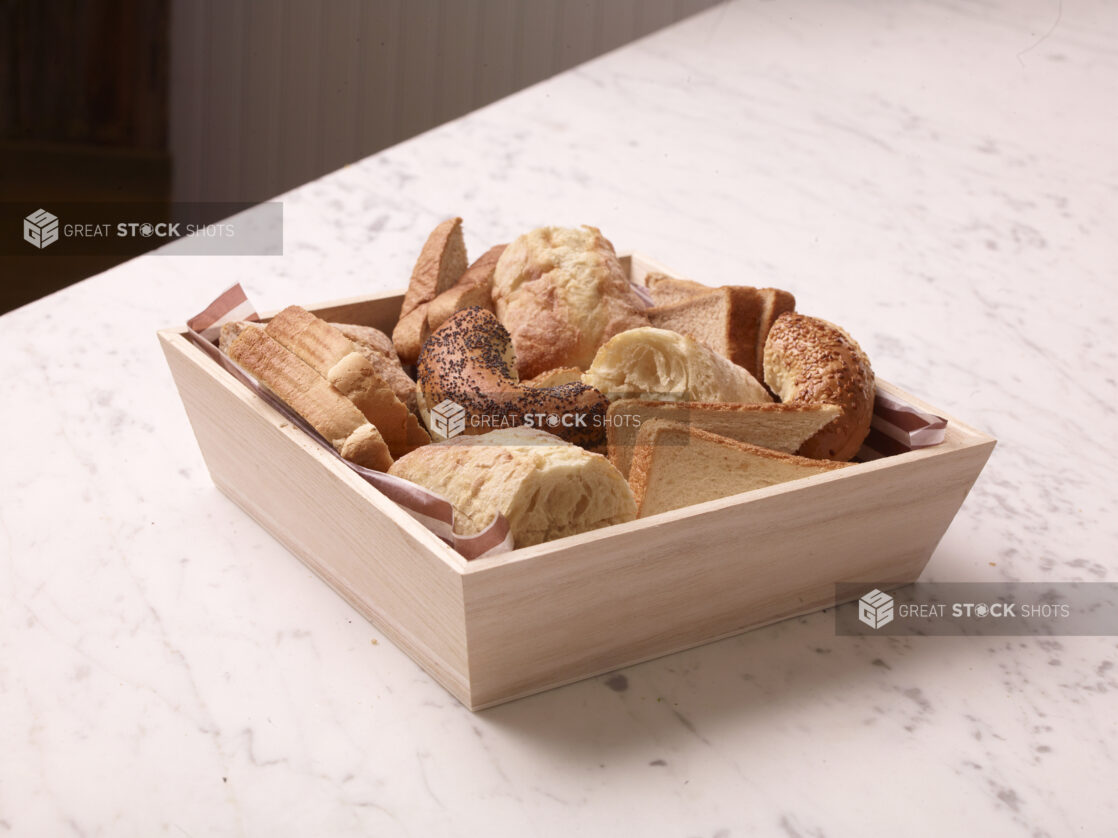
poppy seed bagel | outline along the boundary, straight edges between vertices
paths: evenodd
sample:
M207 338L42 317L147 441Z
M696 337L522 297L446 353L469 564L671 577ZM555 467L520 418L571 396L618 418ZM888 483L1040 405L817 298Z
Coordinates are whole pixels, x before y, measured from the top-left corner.
M567 441L586 447L601 446L605 441L605 418L609 403L597 389L579 382L550 387L534 387L519 383L512 337L493 313L475 306L458 311L442 324L424 343L417 364L417 398L420 415L438 440L450 435L432 424L431 410L448 399L465 409L465 434L477 434L496 429L524 425L548 431Z

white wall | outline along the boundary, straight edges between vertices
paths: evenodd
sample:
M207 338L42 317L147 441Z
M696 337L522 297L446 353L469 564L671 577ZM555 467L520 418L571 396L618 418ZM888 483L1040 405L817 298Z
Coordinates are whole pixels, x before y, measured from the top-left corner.
M708 7L719 0L172 0L170 140L174 174L173 197L180 201L255 201L264 199L400 141Z

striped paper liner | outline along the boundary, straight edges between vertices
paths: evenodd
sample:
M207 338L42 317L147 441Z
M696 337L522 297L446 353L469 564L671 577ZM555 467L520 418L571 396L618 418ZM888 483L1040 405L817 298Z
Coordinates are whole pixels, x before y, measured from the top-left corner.
M878 390L876 394L870 431L859 452L856 459L864 462L936 445L944 441L947 424L946 419L922 411L902 400Z
M218 349L215 342L219 336L221 325L234 320L258 321L259 317L238 283L226 291L199 314L187 321L189 339L226 370L312 439L388 498L396 503L441 539L449 544L467 560L510 551L513 547L513 539L507 520L500 513L488 527L476 535L462 535L455 532L453 505L443 497L410 481L360 466L342 458L333 446L296 412L239 365Z
M259 317L240 285L236 284L224 292L200 313L187 321L189 338L220 365L330 453L410 514L467 559L502 553L513 549L513 541L507 520L501 514L482 532L468 537L454 532L454 508L445 498L409 481L359 466L342 458L330 443L297 413L216 347L222 324L238 320L259 321ZM870 433L855 459L865 462L939 444L945 439L946 419L925 412L902 400L877 390Z

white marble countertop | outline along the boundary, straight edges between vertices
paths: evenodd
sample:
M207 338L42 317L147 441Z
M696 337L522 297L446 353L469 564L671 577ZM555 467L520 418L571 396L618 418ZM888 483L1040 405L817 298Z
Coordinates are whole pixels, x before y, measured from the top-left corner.
M1118 563L1115 310L1118 59L1115 10L1100 3L735 3L706 13L285 195L286 253L281 257L143 257L0 318L4 450L0 512L0 837L69 835L591 836L1114 835L1118 765L1118 638L836 638L830 615L819 613L471 715L211 484L153 333L181 321L237 279L262 309L401 287L425 233L444 216L462 214L472 252L542 223L595 223L614 241L710 283L775 284L795 291L800 309L844 324L867 349L879 374L998 437L1000 445L925 573L932 580L1114 580Z

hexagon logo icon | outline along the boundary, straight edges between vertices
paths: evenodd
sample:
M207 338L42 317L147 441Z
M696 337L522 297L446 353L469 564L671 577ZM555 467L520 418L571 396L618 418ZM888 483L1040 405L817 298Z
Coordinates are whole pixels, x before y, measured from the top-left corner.
M433 434L444 439L450 439L462 433L465 429L466 423L465 408L450 399L446 399L430 410L430 428Z
M858 616L860 621L874 629L882 628L894 619L894 601L891 596L875 588L860 598L858 605Z
M24 219L23 228L24 239L35 247L43 249L59 239L57 217L41 208Z

